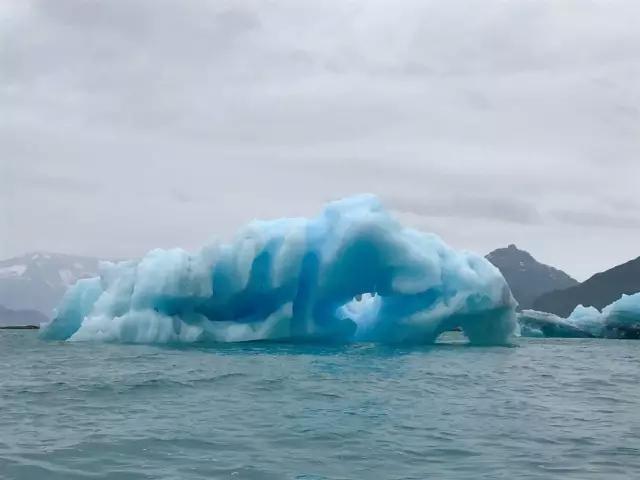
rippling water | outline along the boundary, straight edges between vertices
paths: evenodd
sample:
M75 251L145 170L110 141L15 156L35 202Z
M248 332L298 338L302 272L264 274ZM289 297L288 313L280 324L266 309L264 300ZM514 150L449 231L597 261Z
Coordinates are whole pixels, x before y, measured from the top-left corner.
M516 348L475 348L462 345L444 345L420 349L403 349L365 345L337 347L271 345L244 345L192 348L98 344L45 343L30 331L1 331L0 344L0 477L11 479L142 478L183 479L327 479L631 479L640 478L640 342L607 340L521 340Z

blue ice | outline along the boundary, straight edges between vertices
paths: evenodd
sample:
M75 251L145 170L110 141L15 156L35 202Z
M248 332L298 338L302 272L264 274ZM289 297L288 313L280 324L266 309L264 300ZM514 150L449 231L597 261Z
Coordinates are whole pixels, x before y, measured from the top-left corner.
M518 314L519 330L520 335L524 337L547 337L570 338L581 338L592 337L593 335L570 322L569 320L550 313L531 310L524 310Z
M640 292L632 295L624 295L617 301L604 308L602 313L605 318L604 336L614 338L640 338Z
M402 227L373 195L360 195L327 204L319 216L310 219L294 218L249 223L230 244L211 244L193 254L181 249L153 250L138 261L102 264L99 277L77 282L65 295L54 320L43 329L43 338L78 341L87 340L144 343L188 342L235 342L265 340L327 342L375 342L395 344L431 344L444 331L460 326L472 344L508 344L516 326L514 300L506 283L499 271L480 255L450 248L437 236Z
M640 292L632 295L622 295L621 298L604 308L602 312L594 307L577 306L567 319L549 313L526 310L518 315L519 328L521 336L548 337L568 337L629 338L640 339Z

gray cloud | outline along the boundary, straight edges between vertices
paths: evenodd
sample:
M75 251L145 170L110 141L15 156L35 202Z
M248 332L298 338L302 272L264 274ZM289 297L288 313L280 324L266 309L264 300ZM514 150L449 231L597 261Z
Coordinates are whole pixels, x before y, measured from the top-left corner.
M446 217L466 219L473 218L509 222L517 224L535 224L541 222L541 216L534 205L518 199L485 196L481 197L461 196L450 198L422 199L408 199L396 198L391 200L390 205L398 210L428 217Z
M327 199L365 191L378 193L410 224L439 233L453 245L483 252L514 241L579 278L638 255L638 231L633 226L640 169L640 31L636 26L640 4L634 0L505 2L496 0L404 1L392 4L365 0L316 2L239 0L233 3L206 0L138 0L99 2L76 0L10 0L0 3L0 231L0 257L38 248L116 257L137 255L152 247L179 245L194 248L216 235L227 237L244 222L259 217L314 214Z
M561 222L574 225L592 228L612 228L633 229L640 230L640 219L637 215L633 216L607 213L603 212L579 211L558 211L554 213L554 217Z

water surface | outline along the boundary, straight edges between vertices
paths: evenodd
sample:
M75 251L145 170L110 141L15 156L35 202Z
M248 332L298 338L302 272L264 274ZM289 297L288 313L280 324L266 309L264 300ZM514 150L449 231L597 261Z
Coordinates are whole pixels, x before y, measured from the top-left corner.
M0 331L0 477L10 479L204 479L219 478L242 479L631 479L640 478L640 342L586 339L521 339L517 348L480 348L456 344L421 348L392 348L364 344L332 347L253 344L183 348L89 343L43 342L31 331Z

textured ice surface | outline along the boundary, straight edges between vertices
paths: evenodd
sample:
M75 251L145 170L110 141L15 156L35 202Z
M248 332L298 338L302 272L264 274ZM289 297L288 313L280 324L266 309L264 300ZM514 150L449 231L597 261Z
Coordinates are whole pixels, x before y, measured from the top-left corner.
M518 314L518 319L520 330L520 335L527 337L548 337L571 338L578 338L593 337L594 335L587 331L575 326L566 319L560 317L550 313L536 311L534 310L524 310Z
M375 197L364 195L329 203L318 217L309 219L300 218L253 222L243 229L231 244L211 244L194 255L180 249L151 251L139 261L102 264L99 278L79 281L65 294L55 319L42 331L44 338L133 342L183 342L206 341L228 342L262 340L339 342L364 341L391 343L433 343L441 332L460 326L473 344L507 344L515 328L514 300L500 272L482 257L472 253L454 251L437 236L404 228L392 218Z
M605 319L602 313L596 308L591 306L586 308L582 305L578 305L570 315L567 320L567 322L579 329L588 332L597 337L602 336L605 322Z
M588 336L608 338L640 338L640 293L632 295L624 295L618 300L606 307L601 312L594 307L585 307L579 304L567 319L562 318L552 314L530 310L525 310L518 315L521 336L554 337L574 337L578 338Z
M610 338L640 338L640 292L633 295L624 295L618 300L603 309L603 315L605 318L605 325L603 335Z
M640 319L640 292L632 295L624 295L619 299L603 309L603 314L609 317L619 316L623 316L631 319L635 318L636 321Z

